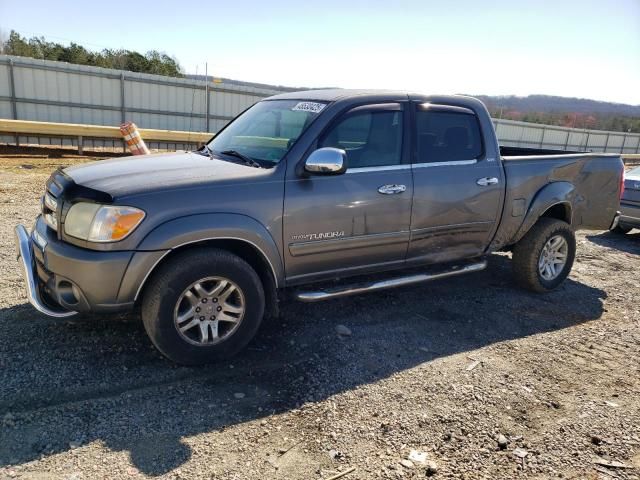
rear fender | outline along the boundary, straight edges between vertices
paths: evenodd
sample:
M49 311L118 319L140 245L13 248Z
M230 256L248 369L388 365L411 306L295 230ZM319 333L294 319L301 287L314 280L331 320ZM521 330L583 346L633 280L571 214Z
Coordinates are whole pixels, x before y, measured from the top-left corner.
M513 244L521 239L546 211L555 205L567 205L570 213L575 194L575 186L568 182L553 182L540 189L531 202L528 209L524 220L514 238ZM571 218L569 222L571 225Z

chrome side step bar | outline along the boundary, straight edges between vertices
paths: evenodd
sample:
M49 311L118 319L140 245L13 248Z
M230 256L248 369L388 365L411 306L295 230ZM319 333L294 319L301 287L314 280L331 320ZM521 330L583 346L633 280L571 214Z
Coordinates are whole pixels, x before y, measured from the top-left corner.
M487 260L467 264L463 266L455 266L450 269L443 272L435 273L426 273L404 276L361 284L351 285L323 290L315 291L302 291L295 293L295 298L300 301L305 302L315 302L376 291L391 288L404 286L446 278L463 274L475 272L483 270L487 267Z

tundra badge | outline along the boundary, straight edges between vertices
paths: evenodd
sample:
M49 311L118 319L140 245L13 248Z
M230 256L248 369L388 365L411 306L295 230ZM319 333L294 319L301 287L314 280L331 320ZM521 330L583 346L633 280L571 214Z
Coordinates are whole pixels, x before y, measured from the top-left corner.
M331 232L327 232L315 233L304 234L292 235L292 240L306 240L310 241L315 240L320 240L336 238L344 237L345 234L344 231L335 231Z

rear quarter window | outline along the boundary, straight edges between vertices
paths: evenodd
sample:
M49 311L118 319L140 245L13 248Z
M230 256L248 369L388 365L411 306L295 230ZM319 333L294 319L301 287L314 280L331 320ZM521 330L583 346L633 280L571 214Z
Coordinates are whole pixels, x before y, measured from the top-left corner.
M426 163L456 161L476 159L483 153L482 139L479 125L476 115L462 113L431 111L418 111L416 118L416 129L417 163Z

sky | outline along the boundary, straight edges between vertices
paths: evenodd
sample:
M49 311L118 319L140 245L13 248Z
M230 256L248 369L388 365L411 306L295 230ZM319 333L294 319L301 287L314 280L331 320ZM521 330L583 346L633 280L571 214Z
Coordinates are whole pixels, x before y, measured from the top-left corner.
M25 36L43 36L52 41L79 43L90 49L121 48L145 52L154 48L174 56L186 72L203 74L207 63L209 74L233 79L296 87L384 88L430 93L455 93L501 95L541 94L568 96L639 105L640 101L640 0L453 0L381 1L325 0L321 2L228 0L223 2L130 0L126 3L58 0L0 0L0 33L5 36L13 29Z

